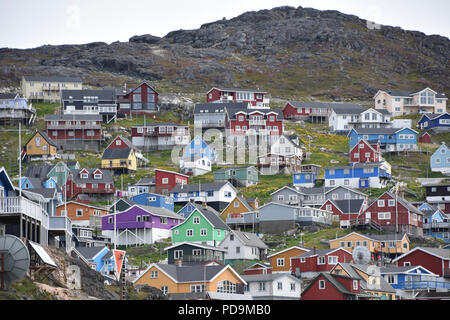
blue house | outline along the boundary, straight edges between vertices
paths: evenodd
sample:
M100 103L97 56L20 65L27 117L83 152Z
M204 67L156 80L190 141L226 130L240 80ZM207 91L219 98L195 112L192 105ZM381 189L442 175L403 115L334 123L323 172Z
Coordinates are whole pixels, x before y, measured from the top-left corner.
M424 214L423 229L423 235L435 238L440 239L447 243L450 243L450 216L442 212L440 208L433 208L430 210L421 210Z
M389 180L393 177L388 173L386 168L383 163L357 163L352 166L333 167L325 168L325 187L331 187L342 186L352 188L384 188Z
M436 172L440 172L446 175L450 175L450 151L449 146L448 148L444 141L441 146L437 149L431 157L430 159L430 163L431 171Z
M408 291L415 290L422 290L442 288L450 288L450 282L446 282L439 278L439 275L435 274L421 266L406 266L402 267L385 267L380 269L381 276L395 289Z
M55 179L53 177L47 178L43 181L38 178L26 177L22 177L21 182L21 188L24 189L36 189L40 188L51 189L57 188L57 183Z
M110 251L109 247L103 246L99 246L97 247L79 247L74 249L75 253L83 259L89 264L91 268L99 272L103 270L105 266L105 260L103 259Z
M181 215L186 219L188 218L193 211L195 211L196 207L190 202L188 202L184 207L177 212L177 214Z
M171 197L157 194L153 193L143 193L138 195L131 197L131 200L140 205L155 207L161 208L165 208L169 210L174 211L174 199Z
M8 197L13 197L16 195L15 188L10 179L4 167L0 167L0 199Z
M194 161L205 157L209 159L213 164L216 159L216 151L211 147L203 140L199 136L195 136L193 140L184 148L184 153L183 158L187 161Z
M440 132L446 132L450 131L450 113L446 112L447 113L439 114L424 114L418 122L418 127L423 130L428 129L432 129L433 131Z
M293 185L296 187L303 187L310 188L314 187L317 179L317 174L315 173L305 172L303 173L297 173L293 175Z
M380 143L381 152L390 152L410 150L417 150L417 144L418 132L409 128L397 129L399 128L353 128L348 135L349 139L349 143L350 151L361 140L365 140L371 143L375 143L379 141Z

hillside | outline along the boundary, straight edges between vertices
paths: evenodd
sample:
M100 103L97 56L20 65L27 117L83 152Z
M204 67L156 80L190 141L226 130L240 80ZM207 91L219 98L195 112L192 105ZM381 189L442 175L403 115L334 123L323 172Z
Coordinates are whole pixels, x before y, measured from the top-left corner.
M427 36L420 32L385 26L378 30L368 29L366 20L334 11L321 11L309 8L280 7L270 10L248 12L229 20L222 20L202 25L199 29L174 31L161 38L149 35L134 36L127 42L116 42L109 44L100 42L81 45L42 46L37 48L24 50L0 48L0 87L17 87L22 75L40 74L51 75L80 76L87 85L94 86L134 84L144 79L150 81L161 93L174 92L192 93L203 92L213 86L262 87L276 97L291 99L303 97L340 100L344 99L369 100L379 88L412 89L430 87L441 92L448 91L449 80L450 42L448 38L439 36Z

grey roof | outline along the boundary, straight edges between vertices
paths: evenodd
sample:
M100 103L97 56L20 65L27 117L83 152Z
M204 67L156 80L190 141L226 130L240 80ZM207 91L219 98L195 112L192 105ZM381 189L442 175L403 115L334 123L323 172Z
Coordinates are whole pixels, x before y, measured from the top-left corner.
M230 170L248 170L250 168L254 168L256 171L256 168L252 166L247 166L245 167L223 167L218 170L214 171L216 173L224 173Z
M299 193L308 194L322 194L326 193L331 190L335 188L333 187L314 187L312 188L300 187L298 191Z
M103 89L101 90L62 90L61 94L63 100L67 100L71 97L75 100L83 100L83 97L88 96L94 96L98 97L99 100L108 101L115 101L116 99L116 94L114 90Z
M219 217L219 213L213 209L209 207L203 208L203 206L198 204L193 203L193 204L196 208L214 227L214 228L224 230L230 230L230 229L226 223Z
M47 178L48 173L53 169L54 165L49 165L46 164L42 165L30 165L27 170L26 175L29 178L37 178L41 181Z
M394 273L404 273L412 269L418 267L416 266L402 266L398 267L392 266L388 266L390 267L384 267L380 268L380 272L381 274Z
M108 170L95 168L85 169L88 171L89 175L87 179L81 179L79 175L80 171L84 170L83 168L75 170L72 170L74 183L84 184L87 183L110 183L110 184L114 182L112 172ZM93 174L96 170L100 170L103 174L103 179L94 179Z
M222 91L235 92L247 92L262 93L266 93L268 92L260 89L254 89L236 88L226 88L220 87L222 88L217 87L213 87L210 91L213 89L217 89Z
M137 186L140 186L155 185L155 179L153 178L144 178L140 179L136 184L133 185Z
M170 249L177 248L177 247L186 245L191 246L197 247L199 248L210 249L214 251L218 251L227 252L227 249L226 249L219 247L207 245L199 243L191 242L181 242L173 244L169 247L164 248L165 252L166 251Z
M102 116L100 115L94 115L74 114L60 114L58 115L45 115L45 121L72 121L76 120L83 121L102 121Z
M112 256L113 258L113 254L112 250L108 251L102 258L102 260L109 260Z
M284 116L281 109L277 109L257 108L248 108L248 106L242 107L237 106L233 106L231 107L227 107L227 111L230 118L231 119L235 119L236 114L241 111L247 113L260 112L265 115L269 113L276 113L278 119L282 119L285 117Z
M57 189L55 188L32 188L34 189L29 189L23 190L21 191L29 192L41 195L42 197L46 199L50 199L54 198L57 191Z
M154 215L159 216L161 216L170 218L184 220L184 217L168 209L164 208L155 207L140 205L138 204L137 206L149 212Z
M98 247L79 247L75 249L86 259L89 260L94 258L98 253L104 249L103 245Z
M246 246L255 247L260 248L267 249L268 247L256 234L252 233L237 231L232 231L244 244Z
M430 119L431 120L438 118L445 115L449 115L449 113L447 112L445 113L440 114L436 114L428 113L430 114L425 114L421 117L426 117Z
M174 186L176 187L169 192L172 193L183 193L190 192L199 191L199 188L202 192L205 191L218 191L225 185L229 183L230 182L225 181L223 182L215 182L204 184L187 184Z
M405 235L405 233L398 234L392 233L388 234L366 234L366 236L372 239L380 241L389 241L396 240L400 241Z
M431 253L447 260L449 260L450 258L450 250L442 248L421 247L420 247L422 249Z
M354 278L347 277L334 274L332 275L328 273L321 273L317 276L316 280L321 275L328 281L339 291L344 294L351 295L356 295L356 294L349 291L336 279L338 277L354 279ZM311 285L315 282L313 280L310 285Z
M364 203L365 199L351 199L347 200L332 200L333 203L344 213L354 213L359 212Z
M362 128L352 128L359 134L394 134L397 132L406 128Z
M313 249L308 252L306 252L296 257L301 257L303 258L318 255L326 255L331 252L337 250L336 248L332 249L324 249L316 250L315 254Z
M58 82L77 82L81 83L82 81L80 78L76 77L72 77L52 76L24 76L25 80L30 81L39 81Z
M342 104L334 106L331 109L337 114L359 114L366 110L368 110L360 105L354 104Z
M401 197L399 197L389 192L385 192L394 199L397 198L397 201L405 207L410 211L417 214L423 215L423 214L419 209L414 206L408 201L404 199Z
M243 109L247 109L248 107L248 103L206 103L202 104L196 104L194 108L194 114L199 114L201 110L207 110L209 114L217 113L215 111L215 110L219 110L220 114L221 113L225 113L228 108L232 109L236 108ZM223 110L223 112L220 112L220 110Z
M375 167L379 167L383 165L384 164L381 162L376 163L376 162L373 163L356 163L353 165L345 166L327 167L326 166L325 170L330 169L345 169L360 168Z
M367 269L371 266L369 265L355 264L339 263L343 268L343 269L349 273L350 277L359 279L361 288L365 290L369 289L370 290L367 285L367 282L357 273L355 269L358 269L367 274L369 273ZM379 282L380 286L378 290L395 293L397 291L382 277L380 277Z
M132 149L128 147L129 148L109 148L104 150L102 157L102 159L127 159L129 156Z
M0 99L15 99L18 94L19 93L0 93Z
M133 126L132 128L134 128L145 127L143 128L150 127L166 126L183 127L188 127L187 125L175 123L147 123L144 125L145 124Z
M208 281L215 277L217 274L227 267L226 265L214 265L210 266L194 265L185 265L179 266L175 264L157 264L158 267L168 274L178 282L195 282Z
M319 108L334 109L335 111L340 109L343 110L351 110L357 108L362 108L361 111L367 110L364 108L359 104L344 103L336 102L295 102L291 101L288 103L297 108Z
M44 132L40 130L36 130L36 131L25 144L26 145L32 140L37 133L38 133L42 136L44 140L46 140L48 144L56 147L56 145L54 141Z
M410 97L414 94L415 94L424 90L425 89L419 89L421 90L409 91L391 90L386 90L386 92L392 96L401 97ZM437 93L436 96L436 98L446 98L446 97L445 93Z
M303 281L291 275L292 274L280 273L273 273L271 274L260 274L246 275L242 275L242 278L247 282L270 282L276 280L281 277L286 276L287 276L293 280L299 282Z

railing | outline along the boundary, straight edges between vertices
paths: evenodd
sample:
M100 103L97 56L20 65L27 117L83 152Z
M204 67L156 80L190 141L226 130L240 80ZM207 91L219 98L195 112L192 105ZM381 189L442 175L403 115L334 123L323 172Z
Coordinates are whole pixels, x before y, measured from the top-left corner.
M80 192L78 193L85 193L89 194L94 193L99 194L103 193L104 194L114 193L115 191L112 189L96 189L82 188Z
M423 225L423 229L440 228L447 229L445 228L450 228L450 222L433 222L431 223L424 223Z
M266 124L266 120L249 120L249 125L251 126L255 125L253 126L265 126Z
M223 261L224 259L224 257L220 257L216 255L183 255L180 259L184 262L204 262L214 260Z
M87 130L97 130L101 129L101 125L53 125L49 124L51 125L47 125L47 129L55 129L60 130L65 129L76 130L74 129Z
M0 198L0 214L17 214L21 213L26 215L36 220L44 222L43 220L44 218L45 212L40 205L33 202L25 198L15 197L8 197L6 198Z
M43 86L42 89L44 91L57 91L66 89L66 88L59 86Z
M426 289L450 289L450 282L442 281L405 281L403 282L399 282L399 286L403 289L411 290Z
M99 106L98 111L99 109L99 113L116 113L117 111L117 107L115 106Z
M444 278L450 278L450 268L445 268L444 271L444 275L443 273Z
M70 219L66 217L62 216L52 216L54 217L49 217L49 229L52 230L67 230L68 232L72 232L72 223Z

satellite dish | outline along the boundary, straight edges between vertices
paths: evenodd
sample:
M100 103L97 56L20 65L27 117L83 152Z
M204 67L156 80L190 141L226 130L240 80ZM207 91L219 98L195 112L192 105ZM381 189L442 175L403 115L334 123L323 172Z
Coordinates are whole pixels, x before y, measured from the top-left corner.
M5 283L10 283L21 279L25 277L27 271L30 265L30 257L28 249L22 240L12 235L5 235L0 237L0 287L5 289Z
M367 247L362 246L358 246L353 249L353 254L352 254L354 262L357 264L369 264L371 257L370 252Z

